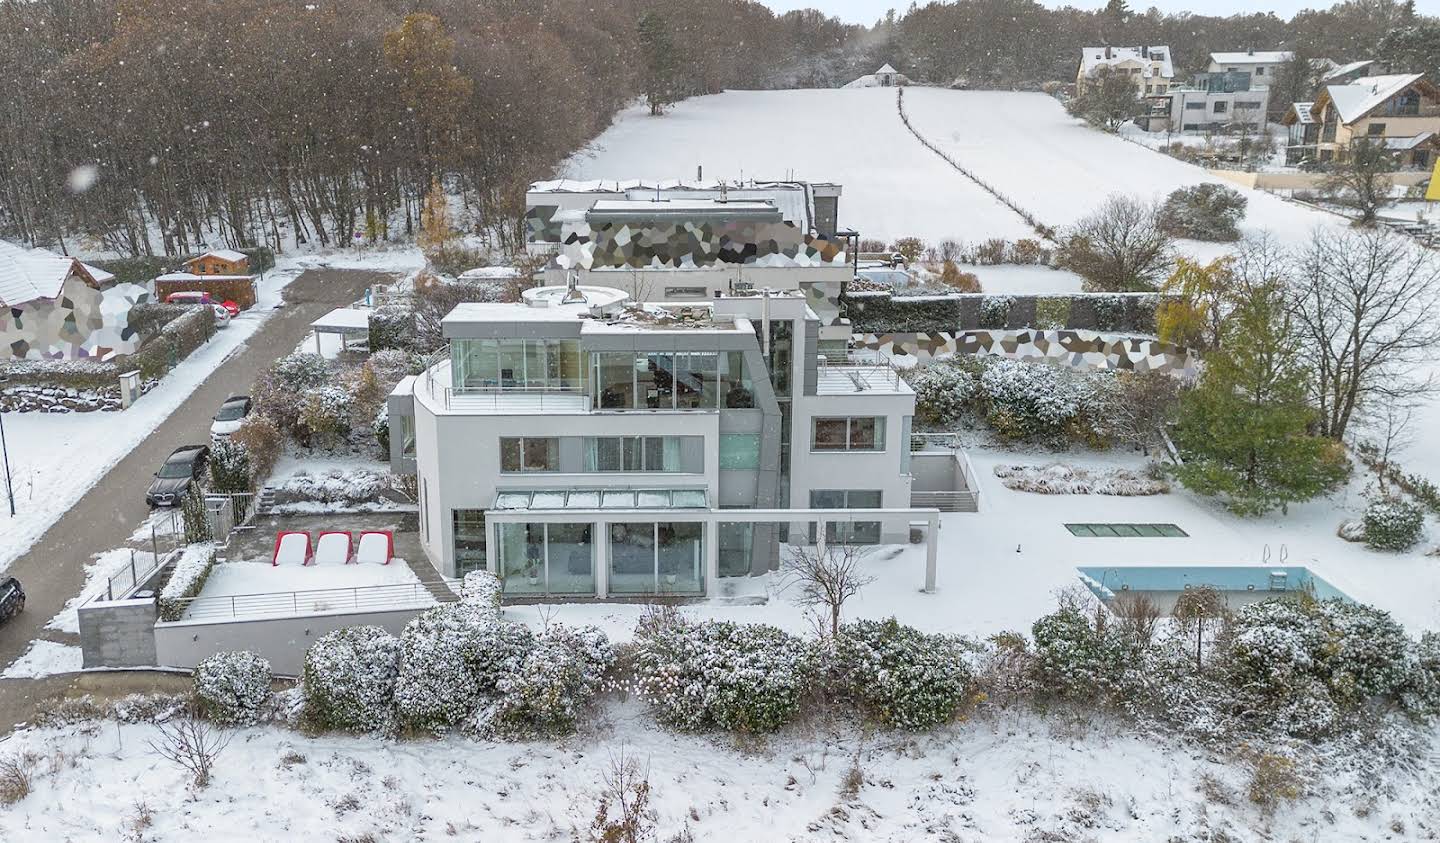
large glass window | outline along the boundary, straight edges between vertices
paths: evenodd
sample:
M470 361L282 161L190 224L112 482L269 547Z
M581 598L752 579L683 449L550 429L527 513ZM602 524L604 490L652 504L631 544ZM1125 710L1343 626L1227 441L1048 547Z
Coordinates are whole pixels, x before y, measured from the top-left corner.
M586 437L585 442L585 470L597 472L682 472L682 437L636 437Z
M497 526L498 556L500 574L505 594L593 594L595 590L592 525L587 523L505 523Z
M601 352L593 355L596 362L596 404L601 409L630 409L634 407L635 383L635 354L628 352Z
M749 576L751 569L752 545L754 524L749 522L720 522L717 529L718 553L718 573L720 577L734 577Z
M609 592L616 594L703 594L705 585L703 539L703 524L699 522L625 522L610 524L610 555Z
M882 492L878 490L812 490L810 508L815 509L876 509L882 506ZM878 544L881 536L881 522L877 521L847 521L825 522L827 543ZM816 534L812 524L809 531L810 541L815 542Z
M674 373L677 409L715 409L718 404L717 381L718 353L687 353L677 354Z
M645 403L645 407L651 409L673 409L675 393L675 355L671 353L659 353L653 352L640 356L643 366L637 367L637 375L644 386L641 393Z
M726 409L749 409L755 407L753 385L747 373L742 352L727 352L717 356L721 367L719 376L722 407Z
M880 451L885 449L885 417L818 417L812 420L812 449L818 451L840 450L861 451Z
M452 385L458 389L487 390L498 388L513 389L580 389L583 385L583 370L578 340L546 339L458 339L451 342Z
M550 472L558 470L558 439L553 437L534 438L526 437L502 437L500 441L501 471L509 473L530 472Z
M486 556L486 531L485 514L484 510L464 509L452 510L453 545L456 576L461 577L471 571L484 569L487 563Z
M415 436L415 427L414 416L398 416L398 425L401 444L401 455L405 458L414 458L416 445Z
M760 466L761 438L759 434L722 434L720 438L718 460L720 469L741 470L757 470Z

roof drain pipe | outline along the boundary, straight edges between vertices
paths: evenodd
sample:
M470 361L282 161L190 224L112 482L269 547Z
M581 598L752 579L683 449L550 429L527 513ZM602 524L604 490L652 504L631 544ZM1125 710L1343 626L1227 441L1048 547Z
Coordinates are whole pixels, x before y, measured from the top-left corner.
M770 303L771 289L767 287L762 290L762 354L768 365L770 354L771 326Z

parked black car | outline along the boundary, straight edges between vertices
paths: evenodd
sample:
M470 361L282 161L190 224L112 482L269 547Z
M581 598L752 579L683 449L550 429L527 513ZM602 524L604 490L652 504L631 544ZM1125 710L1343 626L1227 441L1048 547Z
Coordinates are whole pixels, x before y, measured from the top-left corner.
M209 447L201 445L185 445L176 449L155 474L155 479L146 493L146 501L151 507L180 505L188 493L192 483L198 482L203 475L209 455Z
M18 580L13 577L0 578L0 624L4 623L17 615L23 610L25 603L25 594Z

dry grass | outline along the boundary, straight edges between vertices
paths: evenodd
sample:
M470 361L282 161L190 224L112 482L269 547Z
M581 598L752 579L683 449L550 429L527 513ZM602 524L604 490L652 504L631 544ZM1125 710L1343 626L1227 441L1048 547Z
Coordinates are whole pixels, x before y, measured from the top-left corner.
M11 805L24 799L30 793L34 770L39 758L32 753L27 752L16 756L0 759L0 804Z

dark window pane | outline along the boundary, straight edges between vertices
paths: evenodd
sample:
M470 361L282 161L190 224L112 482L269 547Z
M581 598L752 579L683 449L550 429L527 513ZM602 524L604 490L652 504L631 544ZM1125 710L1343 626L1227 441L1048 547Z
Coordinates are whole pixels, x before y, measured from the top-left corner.
M844 450L846 446L847 428L848 420L844 418L816 418L814 422L814 450Z
M500 442L501 462L501 470L507 472L518 472L522 470L521 449L521 438L502 438Z

